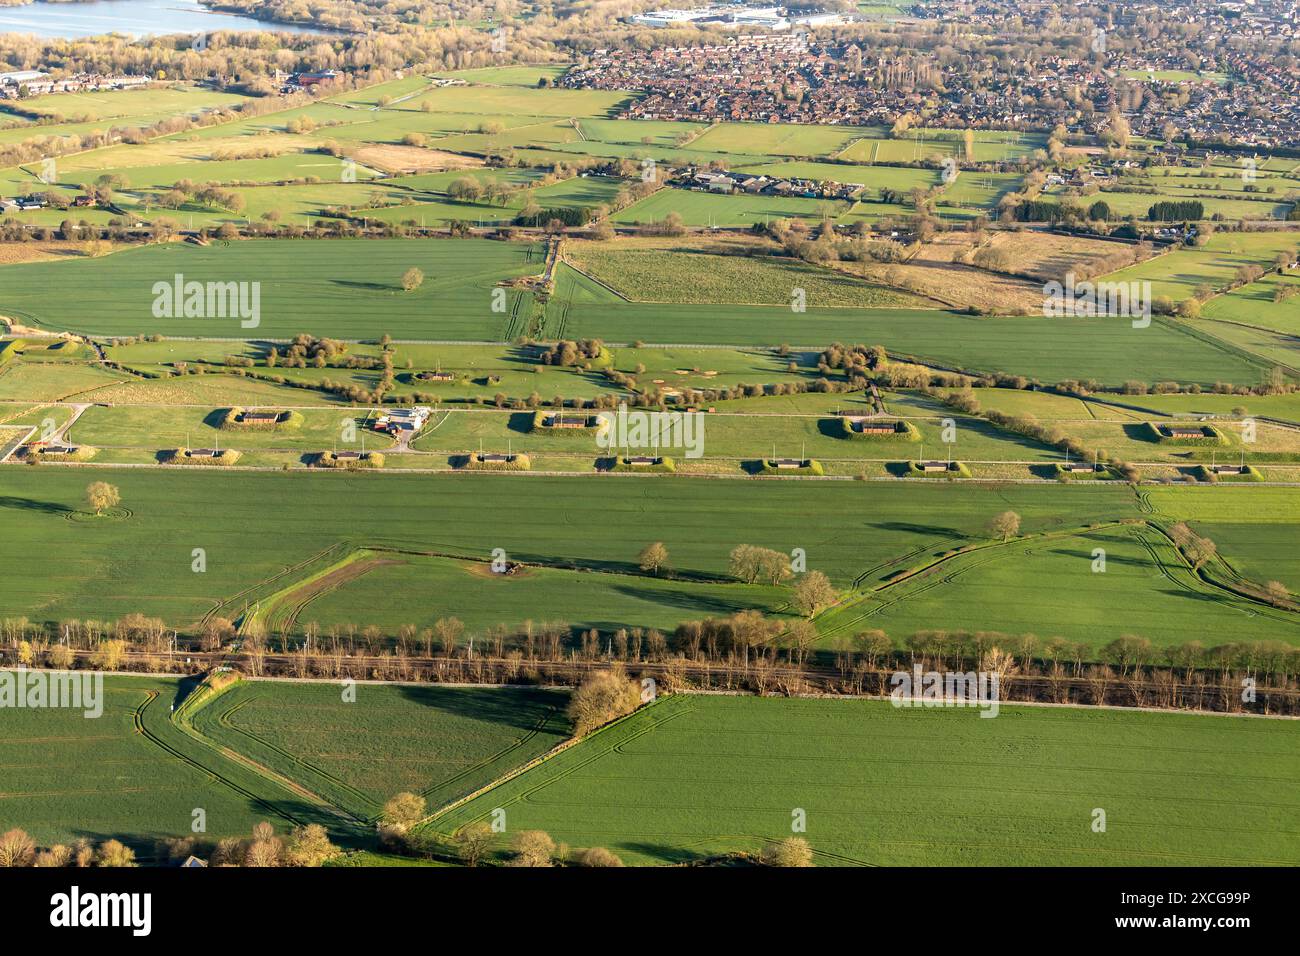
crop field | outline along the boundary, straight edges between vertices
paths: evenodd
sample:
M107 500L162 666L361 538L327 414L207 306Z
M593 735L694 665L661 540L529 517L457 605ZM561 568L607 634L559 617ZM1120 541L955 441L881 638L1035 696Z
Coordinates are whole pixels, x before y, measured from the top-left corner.
M56 94L24 100L24 108L43 112L51 121L39 124L22 124L0 130L0 146L40 137L77 136L110 129L133 129L146 127L161 120L239 103L244 97L179 85L171 88L109 91L81 94Z
M0 369L0 400L30 400L47 401L68 399L83 393L124 381L122 376L93 365L30 363L25 361Z
M803 289L805 305L842 308L903 307L934 307L933 303L902 291L875 285L792 259L752 254L774 251L735 243L704 243L686 247L679 241L631 239L617 243L583 243L566 245L565 258L631 300L652 302L792 305L793 289Z
M695 149L727 153L739 152L764 154L774 156L824 157L833 155L850 143L862 137L864 132L861 128L822 126L806 126L786 124L719 123L690 143Z
M1258 281L1211 300L1202 312L1204 318L1261 327L1291 336L1300 333L1300 276L1293 273L1282 275L1273 273Z
M322 451L339 444L343 435L365 431L365 422L373 413L369 410L343 412L312 409L299 411L302 421L296 426L259 430L221 427L229 408L140 406L88 409L77 421L68 435L72 440L101 448L125 448L148 449L223 447ZM367 449L380 451L392 444L392 439L382 434L368 433L365 440ZM358 446L359 439L350 439L346 447Z
M476 240L411 244L398 240L321 240L292 243L254 241L204 248L178 244L142 247L98 259L0 266L0 283L5 288L2 312L41 326L110 335L132 335L162 330L171 335L245 337L240 317L156 319L152 314L155 283L171 284L176 273L193 282L259 282L261 317L255 335L288 338L303 332L349 339L374 338L386 333L398 338L495 338L505 316L492 313L491 291L498 282L542 270L542 256L537 245ZM427 279L417 292L404 293L401 283L405 270L419 267ZM88 315L80 305L91 295L103 305Z
M995 209L1003 196L1020 188L1022 180L1017 174L1001 173L970 172L959 174L956 180L947 186L935 203L936 210L942 215L952 218L966 218L982 212L989 213Z
M134 119L145 117L173 115L230 106L243 102L241 97L182 84L154 88L51 94L24 99L23 109L50 117L91 121Z
M1300 646L1300 622L1288 612L1266 608L1208 587L1194 576L1166 538L1143 526L1127 526L1068 536L1046 537L977 551L945 563L898 586L881 589L865 600L824 615L818 623L826 642L871 626L892 634L907 634L930 627L949 630L994 631L1017 634L1036 633L1044 640L1057 637L1086 645L1092 653L1116 637L1114 608L1124 607L1123 632L1142 635L1158 647L1170 647L1204 634L1211 643L1276 640ZM1097 571L1098 550L1105 558L1104 571Z
M623 627L655 628L670 632L680 621L726 615L754 607L772 613L788 602L782 589L757 585L685 581L616 572L570 570L525 564L506 576L492 573L488 563L405 553L369 551L351 556L318 579L291 588L262 606L264 614L277 631L300 629L310 621L324 629L361 621L379 626L386 633L396 633L404 623L429 628L440 618L458 617L473 634L503 624L515 630L526 621L563 620L575 627L608 633ZM392 594L424 593L430 596L417 604L391 602Z
M1251 494L1239 495L1236 489L1217 499L1205 493L1216 489L1189 488L1176 490L1159 488L1149 494L1150 501L1160 516L1177 516L1220 545L1228 564L1244 576L1258 580L1277 579L1293 589L1300 589L1300 556L1292 545L1299 530L1294 490L1289 488L1254 488Z
M1189 297L1203 284L1217 291L1231 281L1242 266L1253 265L1266 268L1272 265L1278 253L1285 250L1294 250L1300 242L1300 236L1285 232L1261 233L1215 233L1204 247L1183 248L1107 275L1107 280L1117 282L1150 281L1152 296L1168 296L1177 302Z
M211 837L247 834L256 822L270 818L283 829L289 821L260 800L268 797L280 803L285 813L299 815L300 807L288 792L269 784L247 787L250 782L233 763L214 753L194 754L194 744L167 722L168 707L182 695L181 682L171 678L107 677L104 682L103 714L89 719L80 708L6 709L0 739L0 760L5 768L3 791L0 795L0 827L21 826L36 839L50 842L123 837L136 844L190 833L194 807L204 808Z
M1055 382L1070 378L1093 378L1101 382L1184 380L1210 385L1219 380L1257 384L1266 364L1190 335L1172 323L1155 320L1148 328L1134 329L1128 320L1107 318L981 317L917 309L865 309L852 311L809 307L805 313L792 314L788 308L696 305L668 311L641 303L591 304L574 300L567 310L567 334L571 337L597 336L611 342L646 341L677 344L777 345L784 342L806 346L835 341L881 343L893 354L914 356L940 364L975 371L1000 371Z
M673 696L586 740L434 822L443 833L504 808L513 829L541 829L574 846L605 845L635 864L687 863L738 850L753 851L790 833L792 807L806 811L808 840L822 865L1293 865L1300 860L1300 840L1289 828L1292 789L1300 771L1300 741L1285 722L1236 720L1222 717L1002 706L997 719L985 720L974 709L900 709L883 702ZM1106 833L1091 832L1095 807L1106 808ZM1248 801L1241 781L1251 780Z
M940 419L911 422L919 436L919 444L908 439L860 441L845 438L839 421L828 414L769 414L725 409L703 421L703 453L706 460L755 459L771 453L808 455L822 460L859 460L896 461L916 456L927 445L932 453L942 456L949 451L962 458L971 460L1045 462L1061 460L1061 453L1040 443L995 429L983 420L958 417L957 440L950 448L941 442L943 427ZM521 413L461 412L450 411L438 427L417 439L413 446L422 451L464 452L484 447L495 451L510 448L530 454L574 454L594 457L605 454L591 435L554 435L525 430L532 417ZM1123 436L1118 425L1103 438ZM848 409L854 406L842 400L838 403Z
M358 685L355 701L344 701L337 684L241 682L205 704L195 712L194 728L218 745L229 747L362 819L376 819L384 802L398 792L409 791L425 796L431 809L485 785L503 772L551 749L567 736L568 722L562 712L568 696L564 691L379 685Z
M664 541L678 576L726 577L730 549L744 542L786 551L802 546L810 564L844 586L863 574L873 581L918 560L928 550L979 536L992 513L1009 506L1023 515L1025 532L1137 516L1136 499L1126 486L1062 488L1051 485L1007 485L992 503L986 490L967 486L761 481L741 488L732 481L614 477L368 475L101 469L0 469L0 505L11 546L0 553L0 615L55 621L69 617L118 617L138 610L186 627L224 601L237 614L256 588L270 594L310 574L310 562L329 561L331 549L382 546L486 560L500 547L511 560L601 571L635 573L637 553L652 540ZM121 509L100 521L86 519L83 489L100 476L121 490ZM194 547L206 549L207 573L191 571ZM411 594L406 619L428 603L424 590ZM249 529L257 529L257 547L249 547Z
M1123 217L1132 215L1140 219L1146 219L1151 206L1159 202L1180 199L1195 199L1201 202L1207 218L1219 217L1230 220L1275 220L1284 218L1291 204L1280 199L1255 199L1235 198L1228 196L1192 194L1190 190L1162 190L1148 193L1103 191L1094 198L1102 199L1111 207L1112 214Z

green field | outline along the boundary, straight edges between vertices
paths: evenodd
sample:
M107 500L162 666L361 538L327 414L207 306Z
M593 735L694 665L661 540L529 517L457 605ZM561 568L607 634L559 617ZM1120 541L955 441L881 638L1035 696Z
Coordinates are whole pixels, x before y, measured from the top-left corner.
M492 289L503 280L542 270L542 255L537 245L476 240L410 243L399 240L325 240L294 242L255 240L199 248L185 243L134 248L104 258L0 267L0 312L46 327L112 335L152 333L242 338L252 336L288 338L302 332L352 339L375 338L386 333L400 339L497 339L509 315L492 312ZM189 282L260 282L261 320L255 331L245 330L237 317L156 319L153 315L155 282L170 283L178 272ZM409 294L401 289L402 275L411 267L420 268L426 278L421 288ZM82 304L89 296L101 304L88 315Z
M568 736L568 721L563 712L568 697L563 691L358 684L355 701L344 701L338 684L244 682L223 693L195 712L194 728L218 745L228 747L285 776L353 816L366 820L377 818L385 800L404 790L424 795L431 809L478 789L506 771L551 749Z
M1134 494L1124 486L1061 488L1050 485L1008 485L993 500L978 486L766 481L750 483L630 477L368 475L40 468L0 468L0 505L10 546L0 553L0 615L54 622L67 617L115 618L138 610L184 627L225 603L228 615L324 568L360 546L383 546L487 560L498 547L512 560L609 572L635 572L637 554L649 541L664 541L677 574L719 579L727 574L729 550L739 543L757 544L787 553L802 546L810 567L823 570L841 587L858 578L873 582L920 561L927 552L979 537L991 514L1008 506L1022 513L1026 532L1137 515ZM96 521L84 515L83 490L92 479L108 480L121 490L121 513ZM396 602L413 621L430 602L422 588ZM194 547L206 549L207 571L197 575L191 568ZM369 623L366 607L351 615L358 626ZM520 618L520 609L502 608L502 619ZM388 607L374 615L387 619L396 613Z
M577 571L525 565L509 575L493 575L487 563L413 554L368 551L349 556L337 569L338 585L328 580L288 591L263 605L263 613L276 630L297 630L310 621L327 628L354 622L377 625L387 634L395 634L404 623L429 628L438 618L457 617L475 634L504 623L514 631L526 621L563 620L575 627L609 633L621 627L657 628L669 632L681 621L730 614L756 607L770 614L788 602L784 590L760 585L682 581L619 572ZM427 592L432 596L419 604L391 601L391 595Z
M65 708L5 709L0 757L5 769L5 783L0 798L0 828L22 827L36 840L48 843L86 837L95 841L116 837L145 848L154 839L190 835L194 809L206 811L207 839L246 835L259 820L271 820L282 833L295 822L338 823L326 813L301 801L286 789L192 739L169 720L169 708L184 697L183 682L173 678L107 677L103 715L89 720L82 711Z
M503 807L510 831L541 829L572 846L606 846L633 864L685 863L736 851L756 851L766 842L790 836L793 811L806 811L806 837L820 865L1295 865L1300 859L1300 836L1293 829L1293 794L1300 777L1300 744L1290 722L1219 717L1003 706L996 719L981 719L976 711L897 709L883 702L677 696L667 698L435 821L445 833ZM1095 809L1106 811L1106 832L1092 831Z
M841 308L933 307L933 303L912 294L873 284L789 258L711 254L704 250L626 247L590 243L566 249L566 259L628 298L639 301L680 303L685 305L739 303L791 306L793 290L803 289L805 305Z
M1042 538L979 551L948 562L897 587L880 590L863 601L825 615L818 622L826 641L872 626L901 635L928 628L1038 635L1043 641L1057 636L1095 648L1114 640L1117 608L1124 608L1122 631L1145 637L1160 648L1183 644L1193 635L1207 635L1209 642L1280 640L1300 645L1300 620L1292 613L1265 608L1207 586L1193 575L1166 538L1145 527L1133 526L1067 536ZM1105 570L1094 570L1098 549L1105 554Z
M1239 268L1250 265L1266 268L1272 265L1279 251L1296 249L1300 239L1296 234L1285 232L1261 232L1257 233L1215 233L1204 247L1181 248L1107 275L1107 280L1117 282L1150 281L1152 296L1167 296L1177 302L1191 296L1202 284L1217 292L1234 279Z
M1049 383L1075 378L1118 384L1134 379L1144 381L1178 380L1212 385L1216 380L1257 384L1268 363L1246 357L1211 340L1194 337L1175 324L1157 320L1145 329L1134 329L1128 320L1104 318L982 317L917 309L829 309L812 306L796 315L789 308L724 305L684 305L668 310L645 303L618 302L612 295L607 303L568 301L560 288L548 307L548 327L563 320L562 328L568 337L599 337L610 342L646 341L670 344L778 345L782 343L810 346L839 341L883 344L892 355L914 356L944 366L972 371L1017 373Z

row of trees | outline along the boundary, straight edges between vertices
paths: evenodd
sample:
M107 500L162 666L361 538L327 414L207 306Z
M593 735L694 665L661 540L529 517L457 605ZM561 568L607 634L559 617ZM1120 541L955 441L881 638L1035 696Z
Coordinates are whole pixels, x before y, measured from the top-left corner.
M340 855L342 851L332 843L325 828L317 823L294 827L287 840L278 837L269 821L256 824L249 838L224 838L214 844L204 844L194 837L172 838L159 841L155 847L154 858L157 863L176 865L193 856L207 859L211 866L275 867L279 866L318 867ZM118 840L110 839L97 845L85 838L41 848L22 829L13 829L0 836L0 868L29 867L135 867L137 863L135 851Z

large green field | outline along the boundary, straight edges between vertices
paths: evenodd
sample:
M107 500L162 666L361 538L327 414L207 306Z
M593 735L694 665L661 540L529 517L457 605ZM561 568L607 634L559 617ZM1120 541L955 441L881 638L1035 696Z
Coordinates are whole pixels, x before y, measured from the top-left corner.
M0 470L0 504L10 545L0 555L0 615L54 622L67 617L114 618L139 610L184 627L227 601L231 614L340 559L353 548L371 545L488 559L500 547L511 560L635 574L638 551L654 540L665 542L678 575L725 578L730 550L739 543L806 552L809 567L823 570L841 587L860 577L873 582L923 559L928 552L980 537L991 514L1008 506L1023 514L1026 532L1137 515L1136 502L1128 487L1004 486L993 495L979 486L723 481L629 477L464 476L231 473L9 467ZM96 477L112 482L122 493L120 516L91 520L84 514L83 489ZM408 608L401 621L415 620L429 604L428 594L419 589L396 602ZM194 574L192 550L206 550L207 570ZM502 607L502 622L520 619L522 607ZM358 606L351 617L363 627L367 609ZM655 595L654 585L647 584L636 601ZM568 616L587 619L592 613L575 607ZM375 617L397 616L388 608Z
M635 864L685 863L735 851L752 851L791 834L793 814L804 810L807 838L822 865L1294 865L1300 861L1300 836L1293 827L1293 794L1300 779L1300 741L1291 722L1223 717L1003 706L994 720L965 709L900 709L883 702L678 696L667 698L435 821L445 833L503 808L509 830L541 829L574 847L603 845ZM1105 833L1093 831L1097 809L1105 811Z
M724 615L741 608L780 609L784 590L706 582L728 581L728 553L740 543L807 552L808 567L825 571L839 588L852 588L848 604L819 621L826 633L880 626L898 640L917 629L979 625L994 630L1065 636L1095 649L1128 632L1168 645L1196 637L1210 624L1217 640L1296 639L1290 614L1251 604L1195 579L1153 530L1107 536L1114 560L1106 575L1091 574L1088 538L1035 538L951 559L901 586L888 583L899 573L931 562L950 548L986 542L984 527L993 513L1009 507L1023 516L1022 534L1074 531L1099 522L1136 519L1152 511L1128 486L1105 483L988 486L931 484L701 481L694 479L548 477L137 472L6 468L0 475L0 500L13 546L0 556L0 614L53 623L67 617L113 618L139 610L185 628L211 610L233 619L255 604L274 626L295 630L305 623L379 625L384 632L458 613L476 630L546 618L607 631L624 625L668 628L682 619ZM1294 529L1300 518L1286 489L1236 487L1195 494L1194 488L1162 491L1155 512L1163 524L1190 518L1222 538L1223 574L1300 583L1282 531L1254 537L1251 525ZM121 488L122 507L97 520L83 512L82 489L97 475ZM655 539L666 543L677 578L667 581L637 574L637 553ZM488 580L483 564L497 550L528 566L505 580ZM1025 600L1008 598L1027 567L1036 568ZM205 549L206 571L192 571L193 548ZM1117 619L1108 610L1129 604L1141 610ZM249 548L247 529L257 529L259 544Z
M0 312L43 327L111 335L161 334L215 338L290 337L303 332L349 339L374 339L383 334L412 339L497 339L510 314L493 312L493 288L501 281L542 270L542 252L537 244L468 240L411 243L400 240L327 240L292 242L255 240L199 248L185 243L134 248L102 258L0 267ZM178 273L187 281L260 283L260 322L255 329L243 327L239 318L154 318L155 283L172 283ZM425 283L415 292L403 292L402 277L412 267L422 270ZM98 306L87 312L83 303L94 300Z
M569 734L564 710L568 695L564 691L358 684L354 700L345 701L338 684L244 682L206 702L194 715L195 729L218 745L230 747L359 818L374 820L389 797L404 791L422 794L432 809L484 786L506 771L551 749Z
M425 795L431 809L470 792L560 743L569 734L565 692L524 689L358 684L354 700L345 701L338 684L241 683L195 707L180 708L195 686L192 679L105 676L102 717L87 717L81 708L5 708L0 747L6 782L0 793L0 830L19 826L42 844L120 838L150 859L154 840L194 835L211 843L228 836L247 836L255 823L267 819L283 835L294 824L318 821L346 844L368 841L369 824L386 800L403 789ZM205 829L192 829L198 810Z
M103 716L88 719L81 710L65 708L5 708L0 737L0 762L4 767L4 783L0 797L0 828L22 827L36 840L49 843L85 837L95 841L118 837L138 846L157 839L190 835L196 808L206 812L206 838L246 835L257 821L270 819L282 832L295 821L336 823L329 815L297 798L292 792L195 741L168 718L170 707L184 697L182 682L173 678L106 677Z
M1191 635L1206 635L1211 642L1280 640L1300 645L1300 618L1291 613L1261 606L1206 586L1193 575L1168 540L1148 527L1131 526L1009 544L969 554L821 618L818 622L827 641L870 626L904 635L928 628L1034 634L1045 640L1056 637L1097 647L1109 642L1117 630L1116 608L1124 608L1121 631L1145 637L1161 648L1185 643ZM1101 554L1105 566L1095 563Z
M1211 385L1217 381L1257 384L1268 365L1261 359L1251 359L1208 338L1197 338L1175 324L1157 319L1147 328L1134 329L1128 320L1107 318L981 317L918 309L844 309L809 307L802 314L777 306L684 305L668 309L650 304L622 302L611 296L608 302L567 301L562 287L548 306L547 327L562 320L567 337L600 337L610 342L644 341L669 344L792 345L815 346L837 341L883 344L892 355L911 356L944 366L975 372L1003 372L1031 377L1047 383L1089 378L1115 385L1134 379L1146 382L1176 380Z
M526 621L563 620L575 627L609 633L621 627L656 628L670 632L680 621L726 615L753 608L772 613L789 600L784 589L762 585L685 581L615 572L569 570L525 565L508 575L493 574L487 562L387 552L368 551L347 556L334 572L343 581L335 585L329 578L290 590L263 604L263 612L276 629L300 630L309 621L327 629L351 623L374 624L393 635L405 624L429 628L440 618L457 617L475 634L500 624L517 631ZM391 595L427 592L429 597L420 602L393 601Z

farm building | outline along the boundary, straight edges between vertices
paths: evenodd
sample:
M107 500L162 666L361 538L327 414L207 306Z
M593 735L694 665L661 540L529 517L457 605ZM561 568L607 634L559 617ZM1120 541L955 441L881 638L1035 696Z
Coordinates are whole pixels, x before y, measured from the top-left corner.
M201 448L199 449L190 449L186 451L186 456L192 458L217 458L222 454L220 450L212 448Z
M276 411L247 411L242 414L239 419L240 423L247 424L274 424L279 420L281 413Z
M1196 426L1184 426L1168 425L1161 428L1168 437L1178 439L1194 439L1206 437L1206 431L1202 427Z
M854 419L851 426L856 433L867 435L885 435L894 434L899 430L893 422L881 422L862 419Z
M661 464L663 461L663 457L645 456L636 456L625 459L627 464L633 466L649 466Z
M432 409L427 406L414 406L410 408L398 408L390 410L376 419L372 425L374 430L395 436L405 434L412 435L419 432L428 421L432 414Z
M560 414L555 414L543 417L542 427L558 429L583 429L589 427L590 418L586 416L567 416Z

